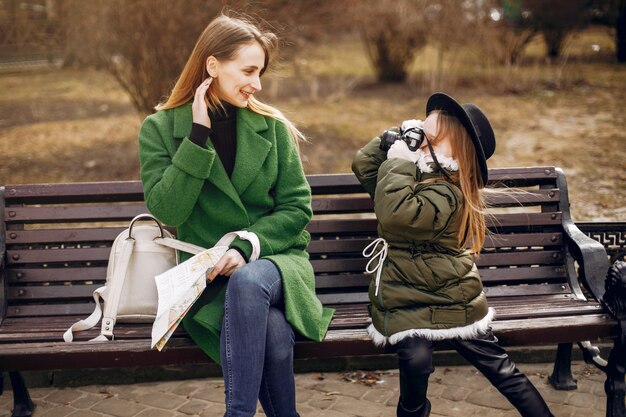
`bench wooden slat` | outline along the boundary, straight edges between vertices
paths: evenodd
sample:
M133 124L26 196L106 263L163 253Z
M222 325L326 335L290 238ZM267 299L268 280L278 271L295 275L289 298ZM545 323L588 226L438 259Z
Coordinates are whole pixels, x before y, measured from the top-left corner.
M59 282L73 282L96 281L104 281L106 274L106 267L93 267L75 268L71 267L65 268L16 268L8 269L8 279L10 284L48 282L52 283Z
M549 251L541 250L535 251L513 251L509 253L505 252L489 253L483 253L476 261L477 266L481 268L489 266L510 266L533 265L548 265L563 264L564 260L562 251L558 250Z
M55 300L68 300L73 298L77 298L81 299L90 298L93 291L99 287L99 285L85 285L81 286L75 285L53 285L55 286L23 287L9 287L7 296L9 300L16 302Z
M522 295L526 296L549 295L561 293L562 294L571 294L571 290L568 285L562 284L538 284L536 285L514 285L485 287L484 290L488 298L518 296Z
M486 203L491 207L515 207L526 206L551 203L550 204L557 203L560 199L560 191L557 189L537 189L539 190L526 191L513 194L486 194L485 197Z
M544 280L564 280L567 276L564 266L545 266L543 267L528 267L506 268L498 268L494 269L486 268L479 268L479 272L481 276L482 281L487 285L495 282L500 283L511 281L528 281L528 282Z
M70 316L80 316L77 320L84 318L91 314L94 310L95 304L92 298L91 302L81 302L46 304L20 305L13 305L8 307L7 312L7 319L23 317L47 317ZM5 324L3 321L3 325L0 329L2 331Z
M7 244L11 246L18 244L46 244L69 245L88 244L93 242L106 243L111 243L118 234L122 232L125 228L103 228L83 229L77 228L73 229L50 229L15 231L7 232ZM523 233L486 235L484 248L522 247L562 246L562 233L553 233ZM349 239L318 239L314 236L307 250L312 255L321 253L327 250L334 253L362 251L371 240L361 237ZM375 221L371 231L375 231Z
M39 264L67 262L104 262L108 261L110 253L110 247L102 247L100 248L81 248L77 249L73 248L67 249L39 249L11 250L7 251L7 259L9 265L34 263Z
M75 206L9 207L5 209L5 221L8 223L18 222L27 224L32 223L61 223L92 221L104 222L109 221L128 221L137 215L149 212L144 203L139 204L118 204L93 206L89 205Z
M318 215L353 213L357 213L371 211L373 210L373 202L371 198L367 197L355 197L347 198L313 198L311 205L314 212Z
M84 228L62 229L17 230L7 232L7 244L11 245L18 244L45 244L54 243L61 244L68 243L79 244L89 242L112 242L118 234L125 230L125 227L110 227L106 228Z
M140 181L119 181L112 183L105 182L89 183L43 184L9 185L5 187L5 198L8 204L22 203L35 204L45 203L50 204L70 202L99 202L122 201L143 201L143 188Z
M482 254L476 262L479 267L483 268L489 266L515 266L538 265L550 265L563 264L563 260L561 251L528 251L522 252L518 251L504 254L500 253L488 253ZM322 259L312 259L311 262L316 273L358 272L364 271L368 260L361 257L349 258L345 258Z
M516 182L514 186L520 187L530 183L535 183L539 184L552 183L556 182L556 172L554 167L542 166L536 167L510 168L495 168L489 170L489 184L492 185L502 181ZM320 176L309 176L308 179L313 190L314 194L360 193L364 192L354 174L331 174Z

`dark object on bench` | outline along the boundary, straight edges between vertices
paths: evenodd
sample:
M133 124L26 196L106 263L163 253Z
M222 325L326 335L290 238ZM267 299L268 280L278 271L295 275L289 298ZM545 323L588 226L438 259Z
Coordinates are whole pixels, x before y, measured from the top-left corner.
M73 323L93 311L92 291L103 283L111 243L132 217L146 211L140 182L91 183L7 186L0 190L0 205L4 213L0 236L0 251L3 255L0 291L0 371L136 366L205 362L209 359L195 346L182 330L176 333L163 351L150 350L150 324L117 324L114 342L94 344L84 342L98 334L97 328L78 334L76 343L63 343L62 334ZM575 385L569 370L572 343L608 337L616 338L614 353L624 351L623 335L617 321L602 302L608 261L604 247L578 230L570 218L567 188L563 172L553 167L494 169L490 171L491 184L525 188L527 193L505 193L491 198L495 216L487 221L494 234L488 237L478 264L490 304L498 311L493 330L503 345L560 344L552 382L571 387ZM376 235L376 221L373 215L373 205L352 174L308 176L314 195L313 205L315 216L308 228L313 239L308 249L316 274L317 291L321 302L337 310L327 337L322 343L300 340L296 345L296 358L353 356L386 352L371 344L365 329L369 323L367 312L369 276L364 273L366 260L360 255L363 249ZM609 371L607 380L608 408L619 417L619 401L623 411L624 377L622 364ZM25 388L15 391L20 409L28 408L30 401ZM589 342L580 343L591 360L595 351ZM581 273L576 273L575 260Z

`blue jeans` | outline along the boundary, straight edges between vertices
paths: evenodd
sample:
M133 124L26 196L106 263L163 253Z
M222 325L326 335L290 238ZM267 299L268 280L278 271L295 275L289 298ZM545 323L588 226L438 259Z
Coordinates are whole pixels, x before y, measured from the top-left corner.
M297 417L295 398L295 386L293 363L294 332L285 317L283 292L280 272L272 262L267 260L258 260L245 265L232 274L228 282L225 301L225 309L221 335L221 359L225 385L226 417L254 416L258 398L267 417Z

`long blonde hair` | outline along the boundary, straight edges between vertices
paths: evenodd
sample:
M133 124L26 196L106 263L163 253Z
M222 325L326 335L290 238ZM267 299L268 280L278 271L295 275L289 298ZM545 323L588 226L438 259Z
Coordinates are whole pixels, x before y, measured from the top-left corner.
M457 118L442 111L438 111L437 136L431 141L434 145L442 138L446 136L450 138L453 153L452 157L456 160L459 168L457 172L451 174L451 178L461 190L464 197L464 202L462 206L461 219L458 238L459 246L468 248L470 252L478 255L484 243L486 230L485 215L486 205L482 191L483 187L481 173L473 143L465 128Z
M221 61L228 61L234 59L241 47L256 42L264 50L265 60L261 75L267 70L272 55L277 48L278 41L276 36L270 32L263 32L250 21L242 17L232 17L222 14L209 23L198 39L191 54L167 99L155 107L157 111L178 107L192 100L198 87L209 76L206 67L206 61L208 57L212 56ZM296 141L305 139L303 134L277 109L261 102L253 96L248 101L248 108L253 112L279 120L286 126L292 138ZM207 94L207 104L209 109L214 112L223 106L213 87L209 87Z

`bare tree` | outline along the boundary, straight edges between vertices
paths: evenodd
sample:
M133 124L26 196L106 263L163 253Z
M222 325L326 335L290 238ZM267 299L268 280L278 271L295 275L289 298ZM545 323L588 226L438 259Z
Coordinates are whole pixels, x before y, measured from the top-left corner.
M499 63L507 66L514 65L518 63L526 47L529 43L536 35L538 31L531 18L531 13L523 9L521 0L496 0L490 6L490 10L487 11L489 15L484 26L491 30L490 44L495 45L497 56Z
M108 70L129 94L136 108L143 113L149 113L171 90L199 35L206 25L227 6L228 14L236 15L243 11L263 26L277 33L285 41L283 50L289 51L301 47L312 40L340 31L342 27L336 11L336 3L329 0L304 0L297 2L282 0L259 0L255 1L235 0L208 1L204 0L187 0L183 2L173 2L169 0L61 0L63 4L63 14L68 35L66 61L68 65L95 66Z
M352 5L352 15L360 27L363 40L379 81L392 82L402 82L406 80L407 75L416 53L426 44L426 36L429 29L426 24L425 13L428 2L419 0L380 0L375 2L359 3Z
M187 0L183 2L172 2L168 0L64 0L64 13L68 34L67 53L68 63L103 67L112 74L129 94L134 105L141 113L151 113L156 104L169 94L199 35L209 21L219 13L225 5L226 1Z
M524 7L530 11L535 27L543 34L547 49L547 56L550 58L555 58L559 56L564 42L568 34L585 26L588 22L587 5L588 0L552 0L548 2L541 0L524 0Z

